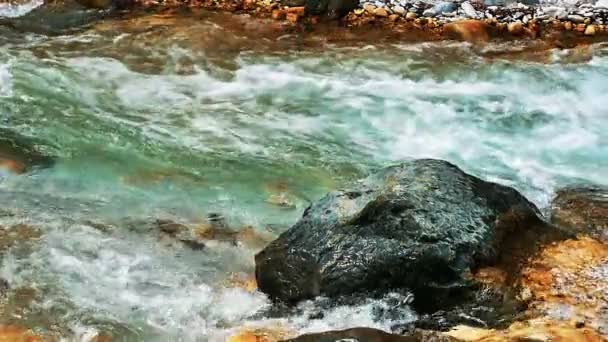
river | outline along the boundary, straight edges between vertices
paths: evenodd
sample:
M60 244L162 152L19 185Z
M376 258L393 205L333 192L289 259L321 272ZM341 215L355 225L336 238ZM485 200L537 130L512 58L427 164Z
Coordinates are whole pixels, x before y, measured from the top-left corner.
M148 17L106 21L86 30L62 35L17 32L0 26L0 128L35 140L38 151L56 158L51 168L37 168L26 174L0 173L0 225L8 229L22 223L35 228L37 237L20 240L3 252L0 273L13 290L31 294L10 297L0 320L33 328L72 340L87 340L101 330L121 341L220 341L244 326L282 326L300 333L366 325L387 330L414 320L417 314L404 307L397 319L376 317L378 307L390 307L390 299L328 309L319 317L314 303L303 303L297 313L270 319L268 299L261 293L244 289L231 281L234 274L248 276L254 272L253 256L260 247L220 242L195 250L162 238L149 225L157 219L202 225L210 214L222 216L232 229L253 229L261 235L275 236L295 222L311 201L378 168L404 159L428 157L445 159L478 176L515 187L542 208L546 208L556 188L575 182L608 183L608 46L596 45L569 51L552 50L526 54L513 45L495 44L480 47L458 42L404 43L369 39L334 41L312 35L288 34L229 15L205 12L183 17ZM0 8L0 15L19 16L29 8Z

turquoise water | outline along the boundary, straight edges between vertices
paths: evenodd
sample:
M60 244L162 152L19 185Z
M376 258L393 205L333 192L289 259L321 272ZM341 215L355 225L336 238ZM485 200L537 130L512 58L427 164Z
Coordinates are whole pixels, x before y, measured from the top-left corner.
M514 186L543 209L557 187L576 182L608 183L608 49L600 45L569 52L548 51L539 58L495 58L496 52L514 47L495 45L476 47L456 42L404 44L381 42L331 44L318 37L271 34L246 27L236 29L232 20L213 15L197 19L115 22L64 37L6 32L0 38L0 127L36 140L38 150L56 157L55 165L23 175L4 175L0 182L3 227L25 222L43 232L28 253L14 247L4 254L0 275L14 287L36 288L38 295L21 317L3 317L4 321L15 322L80 341L104 330L123 340L221 340L241 326L282 325L299 332L367 325L387 329L399 322L373 319L373 309L387 304L379 300L355 307L338 307L320 319L309 319L305 303L302 314L271 320L260 314L270 304L263 294L225 284L232 272L252 274L255 249L221 242L201 251L164 243L156 233L129 222L169 219L185 223L203 222L209 213L220 213L235 231L251 225L259 234L276 235L295 222L310 201L373 170L402 159L428 157L446 159L483 178ZM403 314L401 321L412 321L414 313ZM106 224L112 228L99 230L97 224Z

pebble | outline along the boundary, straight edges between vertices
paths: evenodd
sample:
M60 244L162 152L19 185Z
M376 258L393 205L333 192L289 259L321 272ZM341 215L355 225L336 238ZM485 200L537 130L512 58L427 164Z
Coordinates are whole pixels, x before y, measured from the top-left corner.
M467 1L466 1L461 4L461 7L465 14L468 18L477 18L477 13L473 6Z
M571 31L573 27L572 22L568 21L564 23L564 29L568 31Z
M509 23L507 27L509 33L510 33L514 35L518 35L522 34L524 30L523 25L523 23L519 21L514 22L510 23Z
M401 17L397 14L391 14L389 17L389 19L391 22L395 22Z
M595 25L588 25L585 30L584 33L585 35L592 36L596 34L596 30Z
M406 11L406 9L402 6L398 5L393 7L393 12L400 15L405 15Z
M406 15L406 19L409 20L415 20L417 17L416 13L412 12L408 12Z
M451 2L440 2L431 8L424 11L423 14L424 16L433 17L447 12L451 12L456 10L457 8L455 3Z
M374 13L374 15L381 17L387 17L389 14L387 10L383 8L376 8L373 13Z
M569 16L566 18L575 23L583 23L585 19L583 16L579 15L567 15Z
M368 12L373 13L376 8L377 7L369 3L367 3L363 5L363 9Z

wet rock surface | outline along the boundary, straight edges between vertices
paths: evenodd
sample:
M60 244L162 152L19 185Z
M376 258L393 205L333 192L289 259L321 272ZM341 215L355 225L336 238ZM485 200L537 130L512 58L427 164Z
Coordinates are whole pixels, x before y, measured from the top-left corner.
M426 312L446 306L451 299L464 298L463 294L475 287L474 282L465 278L465 273L474 268L498 262L501 257L501 249L507 236L528 230L533 234L543 231L537 208L514 189L488 182L467 174L452 164L439 160L424 159L411 161L387 168L355 185L350 189L332 192L306 210L302 219L256 256L256 276L260 289L275 299L290 302L321 295L333 297L359 292L385 292L399 287L412 290L416 299L414 306Z
M294 342L324 342L343 341L380 342L412 342L425 341L448 342L457 340L449 336L436 332L417 330L406 335L391 334L383 331L371 328L355 328L339 331L331 331L320 333L307 334L285 341Z
M30 171L35 168L42 168L52 166L54 162L54 158L39 151L37 143L33 140L7 130L0 129L0 171L4 170L12 173L19 174Z
M546 317L552 320L593 328L602 334L608 336L608 245L587 237L576 240L568 240L556 243L546 247L539 255L528 261L521 274L520 287L520 298L530 303L529 308L532 315Z
M135 1L127 0L67 0L65 1L50 1L22 16L15 18L0 18L0 26L6 26L17 31L26 32L30 32L53 35L64 34L71 32L77 31L90 26L96 22L108 17L115 16L119 10L127 9L133 7Z
M588 185L584 186L575 186L562 189L558 191L551 205L551 221L555 224L560 226L574 233L588 235L601 241L608 242L608 188L596 185Z

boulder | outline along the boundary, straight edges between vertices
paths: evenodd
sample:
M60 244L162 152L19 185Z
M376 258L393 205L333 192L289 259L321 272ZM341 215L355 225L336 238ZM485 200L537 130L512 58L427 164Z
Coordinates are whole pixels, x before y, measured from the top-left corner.
M325 14L332 18L338 18L343 16L354 9L358 8L359 4L359 0L306 0L305 8L306 14L311 15L320 15Z
M551 221L557 225L576 234L582 234L587 235L604 242L608 242L608 187L596 185L588 185L584 186L574 186L558 190L556 195L551 204Z
M6 26L20 32L31 32L52 35L66 34L70 32L84 29L101 20L109 17L117 13L121 10L131 8L135 2L132 0L66 0L62 1L46 1L43 5L36 8L24 15L16 18L0 19L0 26Z
M317 342L321 341L325 342L342 341L381 342L412 342L425 341L446 342L457 341L456 339L438 332L417 330L406 335L400 335L388 333L377 329L361 327L363 328L354 328L343 330L306 334L286 341L291 342Z
M302 219L256 255L256 276L259 288L273 299L290 303L320 295L334 298L355 293L383 294L393 289L408 289L414 293L414 306L419 310L429 310L464 297L461 292L476 286L467 275L473 269L494 264L518 254L505 249L526 250L526 245L534 244L537 235L546 234L549 227L540 220L538 209L517 191L511 188L482 180L466 173L454 165L442 160L419 159L388 167L346 189L332 192L305 210Z

